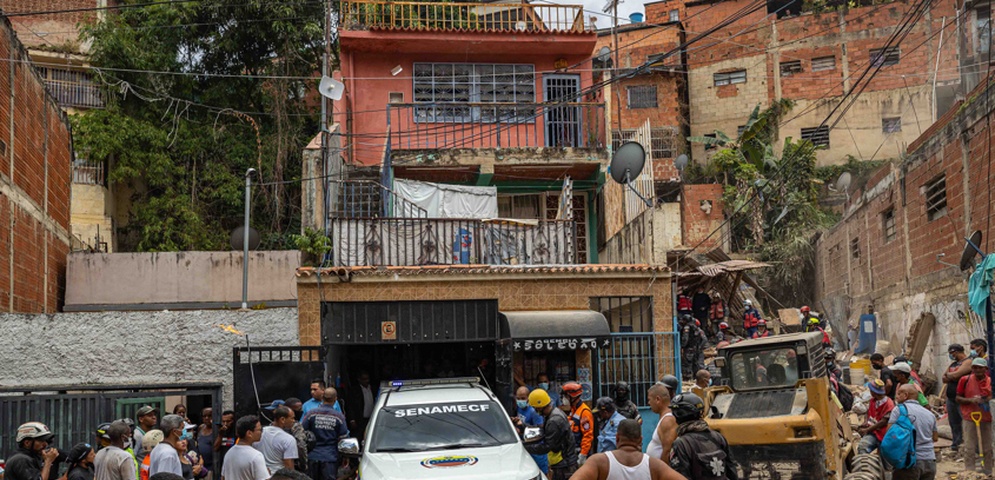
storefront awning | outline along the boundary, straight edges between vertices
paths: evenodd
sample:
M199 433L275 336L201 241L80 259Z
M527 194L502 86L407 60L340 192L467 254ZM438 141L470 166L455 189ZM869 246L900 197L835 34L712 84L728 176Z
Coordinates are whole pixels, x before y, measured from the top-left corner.
M608 323L604 315L600 312L585 310L573 310L569 311L521 311L500 313L501 339L511 339L514 351L528 352L533 351L590 350L608 346L610 334Z

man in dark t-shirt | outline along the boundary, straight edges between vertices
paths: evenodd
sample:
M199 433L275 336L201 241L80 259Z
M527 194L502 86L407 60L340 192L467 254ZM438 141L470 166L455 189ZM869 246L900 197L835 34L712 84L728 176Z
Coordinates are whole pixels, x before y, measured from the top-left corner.
M337 475L338 449L338 440L349 435L345 417L334 408L337 401L337 391L333 388L325 388L321 405L310 410L304 417L301 424L305 430L313 433L316 439L315 448L309 453L308 460L309 464L308 468L310 476L315 480L335 480Z
M225 454L235 445L236 441L235 415L234 411L227 410L222 413L222 422L216 434L214 442L214 451L217 452L215 459L216 463L216 472L221 472Z

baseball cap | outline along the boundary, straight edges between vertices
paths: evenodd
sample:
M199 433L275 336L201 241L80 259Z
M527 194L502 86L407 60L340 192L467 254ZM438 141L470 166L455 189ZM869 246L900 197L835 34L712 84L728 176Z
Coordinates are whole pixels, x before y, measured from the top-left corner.
M285 405L286 403L285 401L281 399L277 399L272 401L269 406L265 407L263 407L267 410L275 410L275 409Z
M868 389L873 393L881 395L885 394L885 385L883 381L879 379L876 379L867 383Z
M964 352L965 350L964 346L960 344L954 343L955 344L950 344L948 347L948 353L957 352Z
M74 445L68 454L66 460L67 463L72 464L76 464L83 460L92 449L93 449L91 445L86 443L79 443Z
M138 409L136 417L142 417L147 415L151 413L159 414L159 410L149 405L147 405Z
M196 428L196 425L194 424L184 422L183 429L186 430L190 430Z
M894 365L890 367L890 370L896 371L900 371L908 374L911 373L911 368L907 363L903 362Z
M975 358L972 362L972 367L974 366L989 367L985 358L982 358L978 357L980 358Z

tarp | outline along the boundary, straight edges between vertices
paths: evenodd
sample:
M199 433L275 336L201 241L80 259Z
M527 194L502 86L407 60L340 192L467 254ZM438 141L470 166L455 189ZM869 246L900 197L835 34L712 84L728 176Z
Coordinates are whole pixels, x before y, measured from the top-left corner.
M398 196L426 210L428 218L446 218L485 219L498 217L497 188L486 186L469 186L442 184L404 179L394 179L393 187ZM402 216L407 216L402 212L397 212Z
M969 303L973 311L979 315L982 319L987 318L986 303L990 294L990 290L993 280L993 269L995 269L995 254L989 254L977 266L975 272L970 276L968 290Z

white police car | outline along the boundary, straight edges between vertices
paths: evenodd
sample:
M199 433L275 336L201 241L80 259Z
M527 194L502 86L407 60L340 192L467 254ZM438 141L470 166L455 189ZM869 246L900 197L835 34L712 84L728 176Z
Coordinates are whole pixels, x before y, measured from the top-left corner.
M366 480L427 479L451 479L538 480L546 479L525 449L510 419L491 391L479 384L477 378L442 379L387 382L383 383L366 435L359 467L359 479ZM357 443L348 439L340 443L340 451L347 453L343 446Z

